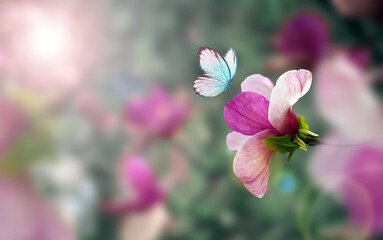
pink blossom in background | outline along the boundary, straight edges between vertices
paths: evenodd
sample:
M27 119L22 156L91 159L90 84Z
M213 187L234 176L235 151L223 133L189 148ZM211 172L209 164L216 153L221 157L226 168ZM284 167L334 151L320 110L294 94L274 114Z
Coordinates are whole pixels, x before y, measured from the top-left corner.
M381 188L381 183L383 180L383 144L381 143L369 144L353 147L343 148L327 146L319 146L316 150L310 162L310 168L311 174L317 184L327 191L339 196L347 210L351 220L355 226L371 234L383 233L383 192ZM329 142L338 143L337 141L342 140L347 141L347 138L340 137L338 133L324 138L324 141Z
M362 0L364 1L356 0L333 0L331 1L334 7L338 12L341 15L345 17L355 18L362 17L380 17L379 14L380 14L382 9L383 9L383 1L381 0Z
M170 218L164 200L165 194L147 162L142 158L138 156L128 156L123 160L121 167L121 176L124 187L131 193L131 197L129 199L117 201L106 206L105 210L110 213L121 215L120 230L121 239L126 239L149 240L154 239L159 236L161 232L167 224Z
M135 132L142 133L152 136L169 137L173 135L181 126L187 118L189 114L189 107L187 101L184 96L179 96L175 97L170 95L167 91L160 87L156 87L145 97L131 99L126 105L124 109L124 117L128 128Z
M340 132L354 142L361 142L370 140L378 137L383 128L382 123L382 110L379 102L371 91L369 85L370 81L368 73L355 64L355 62L342 52L336 52L319 63L315 73L316 77L315 94L316 105L319 112L322 116L330 125L333 129Z
M227 139L227 145L230 150L238 151L234 160L234 172L252 194L260 198L265 194L270 173L269 168L270 161L275 152L266 148L264 141L267 137L274 136L282 136L288 134L293 138L299 127L299 123L292 107L297 101L307 93L311 85L312 75L308 70L293 70L282 74L277 81L275 87L271 80L258 74L247 77L241 86L242 92L225 105L224 112L224 117L227 124L234 132L228 134Z
M318 109L322 116L330 125L330 131L322 141L339 145L356 143L358 145L353 147L318 146L315 150L309 165L311 174L314 180L326 191L332 192L340 197L348 211L352 222L357 226L373 234L383 233L383 192L380 185L383 174L383 142L381 138L383 130L383 115L381 105L370 89L368 74L361 69L355 62L343 53L336 53L323 60L318 66L316 73L316 84L315 93Z
M383 147L366 146L355 149L343 174L353 183L355 183L361 187L370 201L373 213L372 214L372 219L371 230L375 233L383 233L383 192L380 184L383 182ZM353 221L358 225L363 226L368 220L369 216L360 205L357 197L357 192L354 186L346 180L341 186L340 190L346 206Z
M0 224L1 228L0 235L0 240L71 240L76 238L72 231L47 204L35 193L27 179L8 179L0 178Z
M297 14L286 22L272 39L272 45L278 53L269 63L268 67L272 71L278 71L290 68L300 67L309 68L313 67L317 61L321 58L330 47L330 34L327 26L325 22L318 14L311 12L302 12Z
M145 210L160 202L164 199L165 195L163 191L153 173L148 163L142 158L138 156L128 156L123 160L121 167L121 175L124 186L129 189L132 194L130 199L121 201L107 206L106 210L110 212L123 214L126 213Z
M365 47L361 47L363 48L353 49L355 50L345 49L339 49L339 52L343 52L346 56L353 64L362 69L366 69L368 66L370 62L371 58L371 53L369 49Z
M10 147L12 143L22 131L26 124L26 117L20 106L17 103L3 97L0 97L0 155L0 160L1 162L1 157L5 152Z

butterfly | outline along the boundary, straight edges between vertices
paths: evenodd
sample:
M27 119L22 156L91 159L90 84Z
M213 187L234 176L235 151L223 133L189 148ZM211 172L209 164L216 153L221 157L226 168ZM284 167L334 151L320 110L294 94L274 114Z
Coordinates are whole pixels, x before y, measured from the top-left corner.
M216 50L206 47L200 47L198 50L198 55L200 68L205 72L197 78L194 82L194 86L193 87L196 93L204 97L214 97L227 90L235 74L237 67L237 57L235 52L233 48L230 48L223 58Z

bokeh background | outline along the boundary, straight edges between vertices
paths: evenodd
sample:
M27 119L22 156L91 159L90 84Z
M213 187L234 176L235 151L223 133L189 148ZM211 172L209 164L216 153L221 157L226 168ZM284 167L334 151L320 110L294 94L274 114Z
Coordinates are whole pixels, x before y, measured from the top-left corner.
M0 240L22 240L191 239L195 240L220 239L236 240L259 239L381 239L383 231L383 190L382 97L383 29L382 18L383 2L379 0L288 0L237 0L145 0L41 1L3 0L0 6ZM268 191L260 200L247 191L233 173L232 164L235 153L226 148L226 136L230 131L223 118L224 105L240 92L240 84L249 75L259 73L275 81L287 69L309 68L314 74L312 89L294 107L294 112L305 117L313 131L330 144L355 146L321 146L297 152L289 164L283 154L276 154L272 159ZM208 45L223 54L232 46L238 54L238 69L229 91L214 98L203 98L193 92L193 81L201 72L198 65L197 48Z

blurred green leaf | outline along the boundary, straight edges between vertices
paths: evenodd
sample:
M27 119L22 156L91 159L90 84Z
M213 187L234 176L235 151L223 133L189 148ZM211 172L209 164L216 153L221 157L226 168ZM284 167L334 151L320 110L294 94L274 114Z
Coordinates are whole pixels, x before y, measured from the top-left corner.
M35 129L23 133L22 135L17 138L15 142L12 146L4 155L1 161L0 166L0 170L3 174L8 175L17 175L23 173L27 169L33 164L40 160L53 156L55 151L53 150L55 149L51 137L48 132L41 129Z

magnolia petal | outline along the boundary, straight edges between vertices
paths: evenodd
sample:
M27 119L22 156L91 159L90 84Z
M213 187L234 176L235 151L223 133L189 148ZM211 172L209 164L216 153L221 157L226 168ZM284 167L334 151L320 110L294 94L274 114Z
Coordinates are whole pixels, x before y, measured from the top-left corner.
M265 193L267 188L267 184L269 176L269 166L271 158L275 152L267 149L264 143L264 139L270 136L276 136L280 133L273 129L267 129L252 136L241 148L236 155L234 160L233 169L236 176L243 182L245 186L251 193L257 197L262 198Z
M225 105L224 112L224 117L227 124L233 131L239 132L245 135L253 135L263 130L273 128L268 119L268 115L269 101L264 97L256 93L250 92L245 92L238 95Z
M292 106L303 96L307 93L311 85L312 79L312 75L310 71L301 69L302 70L294 70L288 71L280 76L271 94L269 112L269 120L272 125L283 135L288 134L293 137L295 133L299 128L299 124L297 118L295 114L292 110Z
M247 183L244 183L244 186L255 196L259 198L262 198L266 192L267 190L268 178L269 180L270 172L269 167L270 161L269 161L266 167L260 173L255 180Z
M249 76L242 82L241 86L242 92L250 91L251 92L257 93L263 96L268 100L270 99L271 93L274 86L273 82L270 79L263 76L259 74L254 74Z
M251 138L251 136L247 136L242 134L238 132L233 131L227 135L226 143L229 150L236 151L237 151L245 144L247 140Z

